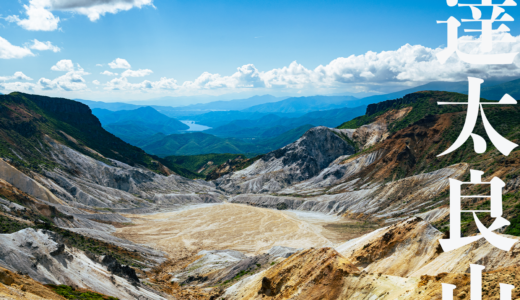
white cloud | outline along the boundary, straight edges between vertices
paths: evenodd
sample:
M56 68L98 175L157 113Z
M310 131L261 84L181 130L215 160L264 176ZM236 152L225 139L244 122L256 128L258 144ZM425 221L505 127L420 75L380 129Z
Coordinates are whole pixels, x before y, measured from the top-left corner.
M95 80L91 82L95 85L100 85L101 83L97 80Z
M27 30L36 31L53 31L58 28L58 24L60 20L59 17L55 17L48 9L51 3L51 0L30 0L29 5L24 5L25 11L26 16L27 14L28 19L20 19L20 17L16 15L6 17L7 21L16 23L23 28Z
M31 51L31 50L25 47L21 47L12 45L10 42L1 37L0 38L0 59L17 59L22 58L28 56L34 56L34 55Z
M6 83L0 83L0 89L10 91L29 92L33 92L37 86L36 85L32 83L22 82L10 82Z
M176 79L166 78L162 78L158 81L153 82L146 80L140 83L130 83L126 77L122 77L120 78L116 78L105 84L105 90L112 90L116 91L121 90L125 91L126 90L156 91L165 90L175 90L179 89Z
M30 47L32 49L34 49L40 51L48 51L48 50L52 51L56 53L61 51L61 49L59 47L52 45L53 44L49 41L45 42L41 42L34 38L33 43Z
M140 9L144 6L153 6L153 0L51 0L51 9L58 10L69 11L87 16L91 21L95 21L107 13L115 14L121 11L127 11L135 7Z
M520 56L517 57L513 65L471 65L461 61L455 55L447 61L445 65L440 64L436 55L445 48L430 48L419 45L411 45L407 44L396 50L384 51L378 53L370 51L362 55L337 58L326 65L321 65L314 69L308 69L295 61L288 66L262 72L257 70L253 65L248 65L238 68L237 72L229 76L223 76L219 74L204 73L193 81L187 81L182 84L182 88L189 91L222 89L230 90L256 88L305 90L318 89L329 89L350 87L363 91L363 87L400 86L418 85L424 83L434 81L466 81L469 74L483 79L494 78L504 78L520 76ZM480 48L475 46L478 39L466 36L460 38L462 51L473 54L480 53ZM514 44L496 43L494 53L520 52L520 35Z
M224 75L205 72L193 81L179 83L174 79L164 77L157 81L146 80L135 84L130 77L140 77L152 74L151 70L130 70L130 65L126 60L119 58L108 64L112 69L127 69L119 77L115 78L103 85L105 90L116 91L135 91L161 93L174 90L178 94L188 94L205 93L209 90L213 94L251 90L265 91L276 90L291 93L301 92L305 94L324 91L328 92L339 91L374 91L387 92L391 88L395 90L401 87L415 86L433 81L466 81L468 76L478 77L484 79L495 79L520 77L520 57L511 65L470 65L459 60L455 55L442 65L436 58L436 54L445 49L440 47L434 48L406 44L398 49L389 51L375 52L370 51L364 54L338 58L325 65L321 65L313 69L309 69L295 61L284 67L264 71L260 71L251 64L240 67L232 74ZM67 72L67 74L53 80L42 78L37 85L43 89L70 90L87 89L82 76L88 74L78 65L69 60L62 60L51 69ZM495 53L520 52L520 35L513 44L496 44ZM460 48L465 52L474 54L480 51L473 43L462 43ZM460 42L476 42L472 37L461 37ZM109 71L104 71L105 75L119 76Z
M24 73L20 72L15 72L13 76L0 76L0 81L17 80L26 80L30 81L33 80L33 79L25 75Z
M131 65L125 59L117 58L112 62L108 64L112 69L130 69L131 67Z
M56 71L61 71L66 72L73 71L74 69L74 65L72 61L70 60L60 60L57 64L51 67L51 70Z
M118 76L118 73L113 73L109 71L105 70L104 72L100 73L100 74L108 76Z
M115 14L121 11L127 11L135 7L140 8L144 6L153 6L153 0L30 0L28 5L24 5L25 13L28 18L22 19L17 15L12 15L5 18L7 21L16 23L23 28L27 30L38 31L53 31L57 29L61 18L55 16L52 12L57 10L70 12L85 15L92 21L96 21L107 13Z
M90 73L84 71L79 64L74 65L74 63L70 60L60 60L55 66L51 67L51 70L58 71L67 72L66 74L52 80L45 78L41 78L38 82L38 86L43 90L51 90L72 91L76 91L83 90L87 89L86 80L81 76L90 75Z
M120 75L123 77L144 77L149 75L153 73L153 71L148 69L143 69L145 70L140 69L136 71L131 70L127 70L125 71Z
M87 75L89 74L79 71L71 71L62 76L52 80L46 78L42 78L38 81L38 85L40 86L42 90L53 90L72 91L76 91L83 90L87 89L86 82L82 76L83 75Z
M96 64L96 67L103 67L103 64Z
M222 76L219 74L213 74L206 72L204 73L194 81L190 81L184 82L183 87L187 89L216 89L227 88L231 89L244 88L262 88L266 87L266 83L262 78L262 73L257 70L252 63L238 68L236 73L230 76Z

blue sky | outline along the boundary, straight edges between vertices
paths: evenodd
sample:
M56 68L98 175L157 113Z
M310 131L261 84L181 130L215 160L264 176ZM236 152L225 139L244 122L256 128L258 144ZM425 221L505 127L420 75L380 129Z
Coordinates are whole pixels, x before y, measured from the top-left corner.
M10 0L1 3L0 36L5 41L0 43L0 89L4 94L14 89L41 94L98 100L138 100L177 95L222 95L226 94L251 95L257 94L296 95L372 92L382 93L437 80L461 81L469 73L490 74L487 68L466 66L455 59L447 66L437 66L432 57L436 50L446 46L446 27L435 22L450 17L471 18L469 8L449 7L443 0L413 1L386 1L376 0L354 1L266 0L260 1L174 0ZM27 8L39 13L50 13L54 19L41 23L28 19ZM118 58L128 61L127 69L113 69L108 64ZM59 48L41 51L34 48L34 39ZM513 36L519 36L519 21L507 23ZM499 77L512 75L510 67L490 73ZM516 18L520 16L518 7L509 7L506 12ZM69 60L73 64L61 63L62 68L54 66L61 60ZM105 70L119 75L115 76L100 75ZM353 55L362 57L341 60Z

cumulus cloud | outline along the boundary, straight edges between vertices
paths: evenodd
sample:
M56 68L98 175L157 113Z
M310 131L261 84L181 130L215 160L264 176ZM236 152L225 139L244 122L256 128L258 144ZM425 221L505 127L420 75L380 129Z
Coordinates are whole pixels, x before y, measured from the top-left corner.
M32 83L22 82L10 82L6 83L0 83L0 89L10 91L29 92L34 92L37 87L36 85Z
M144 6L153 6L153 0L30 0L28 5L24 5L26 18L21 18L17 15L11 15L6 18L7 21L16 23L23 28L27 30L40 31L53 31L57 29L61 18L55 16L52 12L57 10L70 12L85 15L92 21L96 21L107 13L115 14L121 11L126 11L135 7L140 8Z
M100 74L108 76L118 76L118 73L113 73L109 71L105 70L105 71L100 73Z
M127 60L119 58L115 59L115 60L108 64L110 68L115 69L130 69L131 67Z
M25 75L24 73L20 72L15 72L13 76L0 76L0 81L18 80L26 80L30 81L33 80L33 79Z
M56 71L61 71L65 72L72 71L75 69L73 62L70 60L60 60L57 64L51 67L51 70Z
M34 55L29 48L23 47L15 46L5 39L1 37L0 38L0 59L19 59L28 56L34 56Z
M251 63L238 68L236 73L230 76L222 76L219 74L213 74L206 72L196 79L197 80L184 82L183 87L187 89L213 89L228 88L232 89L241 88L261 88L266 87L265 81L261 78L263 73L259 72Z
M41 42L36 39L35 38L32 42L34 43L29 47L32 49L40 51L51 51L56 53L61 51L61 49L59 47L52 45L53 44L49 41L45 42Z
M270 90L282 89L287 92L331 91L336 89L356 91L379 90L385 93L389 88L415 86L433 81L466 81L468 75L485 79L503 79L520 76L520 57L517 57L513 65L471 65L459 60L455 54L444 64L440 64L436 56L444 47L431 48L420 45L412 45L406 44L398 49L389 51L375 52L370 51L364 54L338 58L325 65L321 65L313 69L309 69L295 61L284 67L262 71L250 64L240 67L232 74L224 75L205 72L192 81L179 83L174 79L164 77L157 81L147 80L135 83L133 77L149 76L153 72L149 69L133 71L126 60L119 58L108 64L112 69L126 69L122 74L103 85L106 90L137 91L148 92L175 91L182 94L191 94L219 89L219 93L242 91L247 89ZM78 84L74 88L85 87L85 83L81 76L86 75L82 69L70 61L64 60L57 63L52 69L68 72L66 77L56 80L41 79L37 85L46 88L67 89L67 82ZM493 53L501 53L520 52L520 36L514 37L515 43L497 43ZM460 48L464 53L479 54L481 50L475 46L477 39L470 37L462 37ZM106 75L118 75L107 71Z
M121 91L135 90L148 91L171 90L175 90L179 89L179 87L176 80L174 79L164 77L157 81L150 81L146 80L142 82L138 83L130 83L126 77L122 77L120 78L116 78L105 84L105 90L112 90L116 91L123 90Z
M59 17L56 17L48 10L52 0L30 0L29 5L24 5L25 13L28 17L26 19L22 19L17 15L8 16L6 19L7 21L16 23L23 28L27 30L36 31L53 31L58 28L58 24L60 20Z
M87 88L85 79L81 75L88 75L88 73L83 73L75 71L67 73L64 75L52 80L46 78L42 78L38 81L38 85L40 86L42 90L54 90L71 91L75 91L84 90Z
M96 67L103 67L103 64L96 64Z
M123 77L144 77L149 75L153 73L153 71L148 69L143 69L145 70L140 69L136 71L131 70L127 70L125 71L120 75Z
M41 78L38 82L38 86L43 90L51 90L72 91L76 91L83 90L87 89L86 80L81 76L90 75L90 73L84 71L79 64L75 64L70 60L61 60L55 65L50 70L56 71L67 72L66 74L52 80L45 78Z
M91 82L95 85L100 85L101 83L97 80L95 80Z
M358 89L363 86L416 85L433 81L466 81L468 74L484 79L493 78L506 78L520 75L520 55L512 65L471 65L459 60L455 54L444 64L440 64L436 55L445 48L431 48L418 45L411 45L407 44L396 50L377 52L370 51L364 54L338 58L325 65L321 65L314 69L309 69L295 61L285 67L264 71L259 71L252 65L248 65L238 68L237 72L229 76L223 76L219 74L204 73L193 81L184 82L181 87L188 90L235 89L255 88L286 89L293 89L297 90L315 88L328 89L352 86ZM460 38L460 49L464 52L472 54L482 54L477 38L466 36ZM514 38L516 43L496 43L493 53L501 53L520 52L520 36ZM498 42L505 37L497 37Z

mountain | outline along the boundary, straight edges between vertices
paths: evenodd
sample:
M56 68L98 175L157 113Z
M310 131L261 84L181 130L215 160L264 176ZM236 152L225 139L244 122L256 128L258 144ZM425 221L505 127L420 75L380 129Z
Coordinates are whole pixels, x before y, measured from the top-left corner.
M236 120L245 120L243 119L252 120L259 119L267 115L266 113L252 112L245 112L232 110L230 111L214 111L192 116L182 117L183 119L197 122L199 124L214 128L230 123ZM283 116L288 114L276 114Z
M216 169L221 165L227 162L232 161L240 161L248 159L244 155L238 154L201 154L203 155L180 156L169 156L164 158L165 160L170 162L173 164L178 165L191 171L198 174L207 175L212 172Z
M158 131L166 131L162 133L168 134L168 132L174 132L189 129L189 126L175 119L168 117L151 107L144 107L133 110L124 110L115 112L99 109L93 109L92 112L100 121L104 125L112 124L129 121L146 124Z
M245 99L232 100L222 101L215 101L207 103L203 103L188 105L187 106L175 107L176 110L185 111L222 111L237 110L241 110L257 105L274 102L280 101L286 99L286 97L276 97L269 95L264 95L262 96L255 96Z
M520 246L520 148L505 157L492 145L480 121L474 132L486 139L489 148L481 154L475 153L472 140L443 158L436 156L454 143L464 126L467 108L463 106L439 106L437 102L463 102L468 96L459 93L436 91L422 91L367 106L366 113L335 128L313 127L298 138L263 155L248 159L241 155L207 155L161 159L129 145L105 131L87 106L70 100L15 93L0 97L0 285L0 298L19 299L31 298L60 299L66 298L171 299L289 299L332 300L385 299L422 300L441 299L442 284L456 284L455 296L459 299L470 299L470 264L485 265L483 299L497 299L501 283L519 286L520 256L516 254ZM450 232L450 179L469 181L471 170L482 170L484 183L497 177L503 180L503 217L511 222L496 234L516 241L510 251L502 251L483 239L446 253L439 244ZM485 111L491 125L511 142L520 143L520 107L486 106ZM226 158L230 158L209 174L208 181L188 179L173 173L169 166L176 166L201 177L189 169L205 172ZM461 231L464 237L480 234L472 213L462 213ZM484 210L489 207L489 200L477 197L463 203L466 210ZM187 133L193 147L214 147L203 141L238 141L201 135L200 141ZM464 185L461 195L482 195L482 185ZM275 140L246 142L255 147L278 147ZM495 221L487 212L476 215L487 228ZM513 289L512 299L520 298L520 291ZM157 142L170 137L157 133Z
M140 149L127 144L104 130L98 120L87 106L78 102L59 98L52 98L19 93L12 93L8 95L0 96L0 120L1 126L0 133L3 137L0 141L0 151L1 155L29 168L39 169L41 164L51 166L55 164L45 154L48 150L43 146L47 137L53 139L86 155L99 159L115 159L130 165L140 165L154 168L153 159Z
M505 94L509 94L511 96L516 99L520 99L520 78L515 80L511 81L491 86L484 86L481 90L481 97L490 100L500 100Z
M232 138L222 138L209 134L200 132L192 133L167 135L167 136L161 134L155 135L136 144L148 153L163 157L175 155L179 156L209 154L222 154L226 153L233 154L259 154L268 152L291 143L298 139L303 134L313 125L304 125L287 131L273 138L263 139L256 141L248 141Z
M86 105L91 109L103 109L111 111L130 110L134 110L144 106L139 105L127 104L129 103L114 102L108 103L99 101L95 101L78 99L73 99L76 101L82 103Z
M160 113L156 110L150 107L143 107L133 110L125 110L113 112L105 109L93 109L92 112L98 118L105 129L111 133L119 137L130 144L134 144L138 141L158 133L169 134L177 133L189 129L189 126L175 119L166 116Z
M141 148L147 152L158 156L185 155L196 155L212 153L247 153L250 145L244 142L238 140L218 138L212 135L199 132L193 133L168 135L156 141L143 145Z
M275 151L265 155L248 168L244 170L246 176L239 180L229 175L217 180L218 186L222 189L235 192L242 191L246 192L263 193L271 191L277 191L294 183L308 179L317 175L339 156L355 154L356 150L351 144L331 130L325 127L317 127L311 129L295 142ZM249 181L250 178L255 180Z
M204 131L218 136L244 138L264 138L274 136L278 134L278 132L282 132L308 124L316 126L321 126L336 127L346 121L365 114L366 110L366 106L362 106L351 108L344 108L329 110L311 112L296 118L288 118L273 114L269 114L257 119L253 118L232 121L225 125L215 128Z
M132 101L129 103L137 105L174 107L179 110L194 111L200 110L205 111L239 109L234 107L239 107L246 108L254 105L276 101L285 99L281 97L276 97L269 95L255 96L245 99L236 99L237 94L228 94L230 95L214 96L205 95L199 96L184 96L170 97L170 96L154 99L139 101Z
M443 91L460 93L467 94L468 88L468 81L454 82L441 82L433 82L422 85L412 88L392 93L381 95L377 95L364 98L359 101L365 105L377 103L388 100L392 100L404 97L406 95L421 91ZM502 83L502 81L497 81L489 80L484 82L482 86L483 90ZM482 95L483 98L487 98L485 97Z
M276 102L257 105L243 110L245 112L277 113L297 113L304 114L313 111L349 107L350 101L356 100L357 98L350 96L314 96L310 97L305 97L291 98Z

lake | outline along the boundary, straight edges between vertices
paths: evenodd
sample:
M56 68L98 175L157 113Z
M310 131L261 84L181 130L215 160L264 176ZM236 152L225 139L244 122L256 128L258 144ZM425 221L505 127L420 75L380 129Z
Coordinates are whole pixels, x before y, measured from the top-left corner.
M187 131L195 132L200 131L202 131L207 130L212 128L210 127L198 124L197 125L195 121L185 120L180 122L184 123L190 127Z

